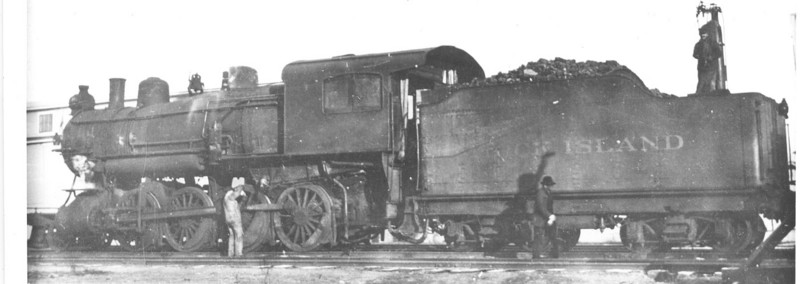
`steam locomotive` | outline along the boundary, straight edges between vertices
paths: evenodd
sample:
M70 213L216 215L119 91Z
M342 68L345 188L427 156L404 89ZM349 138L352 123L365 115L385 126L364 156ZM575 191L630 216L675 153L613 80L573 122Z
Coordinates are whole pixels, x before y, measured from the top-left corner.
M435 231L456 251L511 244L525 246L531 237L529 190L546 173L559 183L553 190L563 250L576 244L581 230L619 227L623 244L637 250L702 244L727 253L752 250L764 237L765 227L759 214L772 219L795 218L787 213L793 206L785 127L786 112L773 99L757 93L671 97L655 96L633 72L623 69L597 76L487 85L462 83L486 78L482 67L466 52L453 46L293 62L284 67L281 83L259 84L254 69L232 68L231 87L170 100L167 83L153 77L140 83L137 107L124 107L124 80L112 79L108 109L79 108L64 130L60 152L71 171L94 182L95 187L79 190L75 201L60 209L48 236L52 246L87 244L102 248L115 241L130 251L168 247L178 251L195 251L213 246L222 233L220 199L235 177L244 179L248 196L242 207L246 251L279 244L293 251L364 242L388 232L402 240L418 244Z

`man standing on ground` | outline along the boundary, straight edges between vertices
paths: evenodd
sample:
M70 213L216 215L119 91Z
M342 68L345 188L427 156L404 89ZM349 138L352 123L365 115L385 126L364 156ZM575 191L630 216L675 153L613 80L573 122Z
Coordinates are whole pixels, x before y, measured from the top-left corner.
M532 248L532 258L539 258L547 256L539 254L546 246L549 240L551 244L550 257L555 258L559 258L559 248L557 236L556 216L553 213L553 201L551 193L551 187L556 184L551 176L544 176L541 182L541 185L535 193L535 211L533 215L534 238Z
M239 185L227 192L224 196L223 205L226 223L229 235L228 246L228 257L239 257L243 256L243 242L244 234L242 226L241 209L237 199L240 197L245 197L244 185Z

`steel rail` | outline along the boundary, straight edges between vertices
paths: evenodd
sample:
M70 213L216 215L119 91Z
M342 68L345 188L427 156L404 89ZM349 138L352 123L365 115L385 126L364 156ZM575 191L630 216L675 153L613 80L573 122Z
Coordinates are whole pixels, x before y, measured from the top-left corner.
M555 259L534 260L518 258L475 257L471 255L455 257L451 254L441 257L426 255L416 255L409 253L369 253L355 252L352 256L309 254L253 254L240 258L230 258L221 256L217 253L100 253L75 253L34 252L28 254L28 264L110 264L165 265L217 265L273 267L307 267L322 266L345 267L386 267L408 269L422 268L433 269L478 269L482 270L501 269L519 270L540 269L618 269L641 270L658 269L704 271L720 271L725 267L739 267L746 259L712 260L682 259L598 259L574 257ZM762 263L761 267L794 267L794 259L769 259Z

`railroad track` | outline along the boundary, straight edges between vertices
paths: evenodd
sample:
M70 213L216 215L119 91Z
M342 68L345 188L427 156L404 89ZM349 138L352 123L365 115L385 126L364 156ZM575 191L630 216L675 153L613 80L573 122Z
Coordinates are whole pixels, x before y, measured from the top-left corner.
M695 253L688 256L672 255L667 258L658 254L636 255L620 252L625 249L620 246L578 246L574 252L565 253L558 259L529 260L530 253L504 251L494 255L473 252L469 253L433 251L408 251L394 245L394 250L356 250L345 256L341 251L328 251L305 253L281 252L268 252L252 253L240 258L228 258L214 252L182 253L166 252L144 252L138 253L116 252L90 252L70 251L64 252L42 251L28 251L28 265L47 264L105 264L166 265L227 265L231 266L272 267L373 267L377 269L394 269L485 270L576 269L616 269L641 270L662 269L675 271L686 270L707 272L711 273L721 271L723 267L733 267L741 265L744 261L744 257L724 257L710 258L698 257ZM783 255L773 255L762 263L762 267L772 267L783 268L794 267L794 250L783 250ZM627 257L615 257L616 253Z
M483 257L514 258L518 255L524 255L529 252L518 247L508 246L498 251L490 252L460 252L452 251L443 245L430 245L383 244L379 245L367 245L357 246L352 249L351 254L371 254L410 256L428 258L479 258ZM562 257L567 258L617 259L642 258L619 244L583 244L574 247L569 251L560 253ZM707 248L686 248L675 248L668 252L658 251L648 253L647 257L658 259L699 259L720 260L746 258L748 254L730 254L714 252ZM281 256L288 256L314 257L325 258L340 255L344 252L339 248L302 253L282 250L278 247L247 254L249 255L274 258ZM782 259L793 259L795 254L794 245L780 245L769 254L769 258ZM214 255L216 251L208 251L193 253L180 253L169 251L159 251L157 252L138 252L138 254L149 255L174 255L178 256L207 255ZM118 248L111 247L99 253L131 254ZM32 249L28 251L34 254L54 252L50 250L38 250ZM77 248L63 252L82 252L81 248ZM90 252L94 254L98 252Z

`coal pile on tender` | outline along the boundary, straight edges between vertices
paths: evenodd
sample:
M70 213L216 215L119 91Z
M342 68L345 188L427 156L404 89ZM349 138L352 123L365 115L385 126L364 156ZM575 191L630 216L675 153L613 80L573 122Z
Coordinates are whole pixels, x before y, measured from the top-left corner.
M474 78L471 82L458 84L456 88L510 84L524 82L528 82L558 80L593 77L607 75L615 71L624 69L628 70L626 66L620 64L614 60L610 60L603 62L592 61L578 62L557 57L553 60L542 59L522 65L515 70L511 70L505 73L501 72L495 75L482 79ZM652 89L651 94L657 97L675 97L675 95L664 93L657 89Z
M467 83L461 85L470 87L475 86L505 84L523 82L543 81L563 79L583 78L588 77L601 76L626 67L612 60L601 62L594 61L578 62L557 57L553 60L540 59L535 62L530 62L506 73L501 72L497 74L482 80L476 78Z

